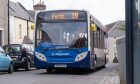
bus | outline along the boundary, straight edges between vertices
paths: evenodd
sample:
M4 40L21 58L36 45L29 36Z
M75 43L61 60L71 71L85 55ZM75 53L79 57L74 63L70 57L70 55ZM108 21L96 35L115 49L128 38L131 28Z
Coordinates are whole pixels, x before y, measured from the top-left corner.
M104 41L106 33L105 31L106 27L101 24L98 20L87 11L83 10L54 10L50 11L41 11L36 13L36 17L35 36L35 44L34 61L35 67L38 69L46 69L48 73L53 71L51 70L56 70L61 69L59 70L66 69L79 69L90 70L94 70L98 67L105 67L106 61L106 56L104 51L105 47L105 41Z

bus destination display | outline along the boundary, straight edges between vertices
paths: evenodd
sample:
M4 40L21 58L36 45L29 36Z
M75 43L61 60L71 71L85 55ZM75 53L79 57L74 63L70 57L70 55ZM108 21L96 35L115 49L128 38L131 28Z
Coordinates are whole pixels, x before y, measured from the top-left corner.
M42 12L38 14L38 19L45 20L45 21L49 21L52 20L50 21L55 20L86 20L87 19L87 15L86 12L82 11L54 11L52 12Z

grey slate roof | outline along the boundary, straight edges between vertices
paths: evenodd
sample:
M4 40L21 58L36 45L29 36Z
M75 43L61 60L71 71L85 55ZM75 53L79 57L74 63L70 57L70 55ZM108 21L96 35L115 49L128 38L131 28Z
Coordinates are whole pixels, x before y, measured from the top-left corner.
M35 13L38 11L34 10L28 10L28 12L33 19L35 20Z
M125 36L125 21L117 21L119 22L115 22L108 25L107 26L109 30L108 33L108 37L118 37Z
M114 23L108 24L106 25L107 29L108 32L118 21L116 22L112 22Z
M33 22L34 20L33 19L28 12L23 6L23 5L18 2L19 3L15 3L11 1L10 2L9 7L10 15L13 16L23 19L28 20Z

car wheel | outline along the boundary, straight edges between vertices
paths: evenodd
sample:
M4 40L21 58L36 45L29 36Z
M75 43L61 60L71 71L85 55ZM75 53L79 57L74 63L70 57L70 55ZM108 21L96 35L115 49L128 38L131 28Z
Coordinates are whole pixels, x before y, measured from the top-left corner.
M18 71L18 68L14 68L14 71Z
M9 66L8 73L13 73L13 65L12 62Z
M28 60L25 70L28 71L32 70L31 69L31 64Z

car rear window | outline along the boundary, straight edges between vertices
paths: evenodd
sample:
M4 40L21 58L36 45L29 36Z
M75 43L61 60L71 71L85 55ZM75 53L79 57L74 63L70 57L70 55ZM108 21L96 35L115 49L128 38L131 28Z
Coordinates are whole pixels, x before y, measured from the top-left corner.
M5 55L5 51L0 47L0 55Z
M19 45L6 45L8 46L4 46L4 50L8 53L11 52L15 53L19 53L21 49L21 46Z

